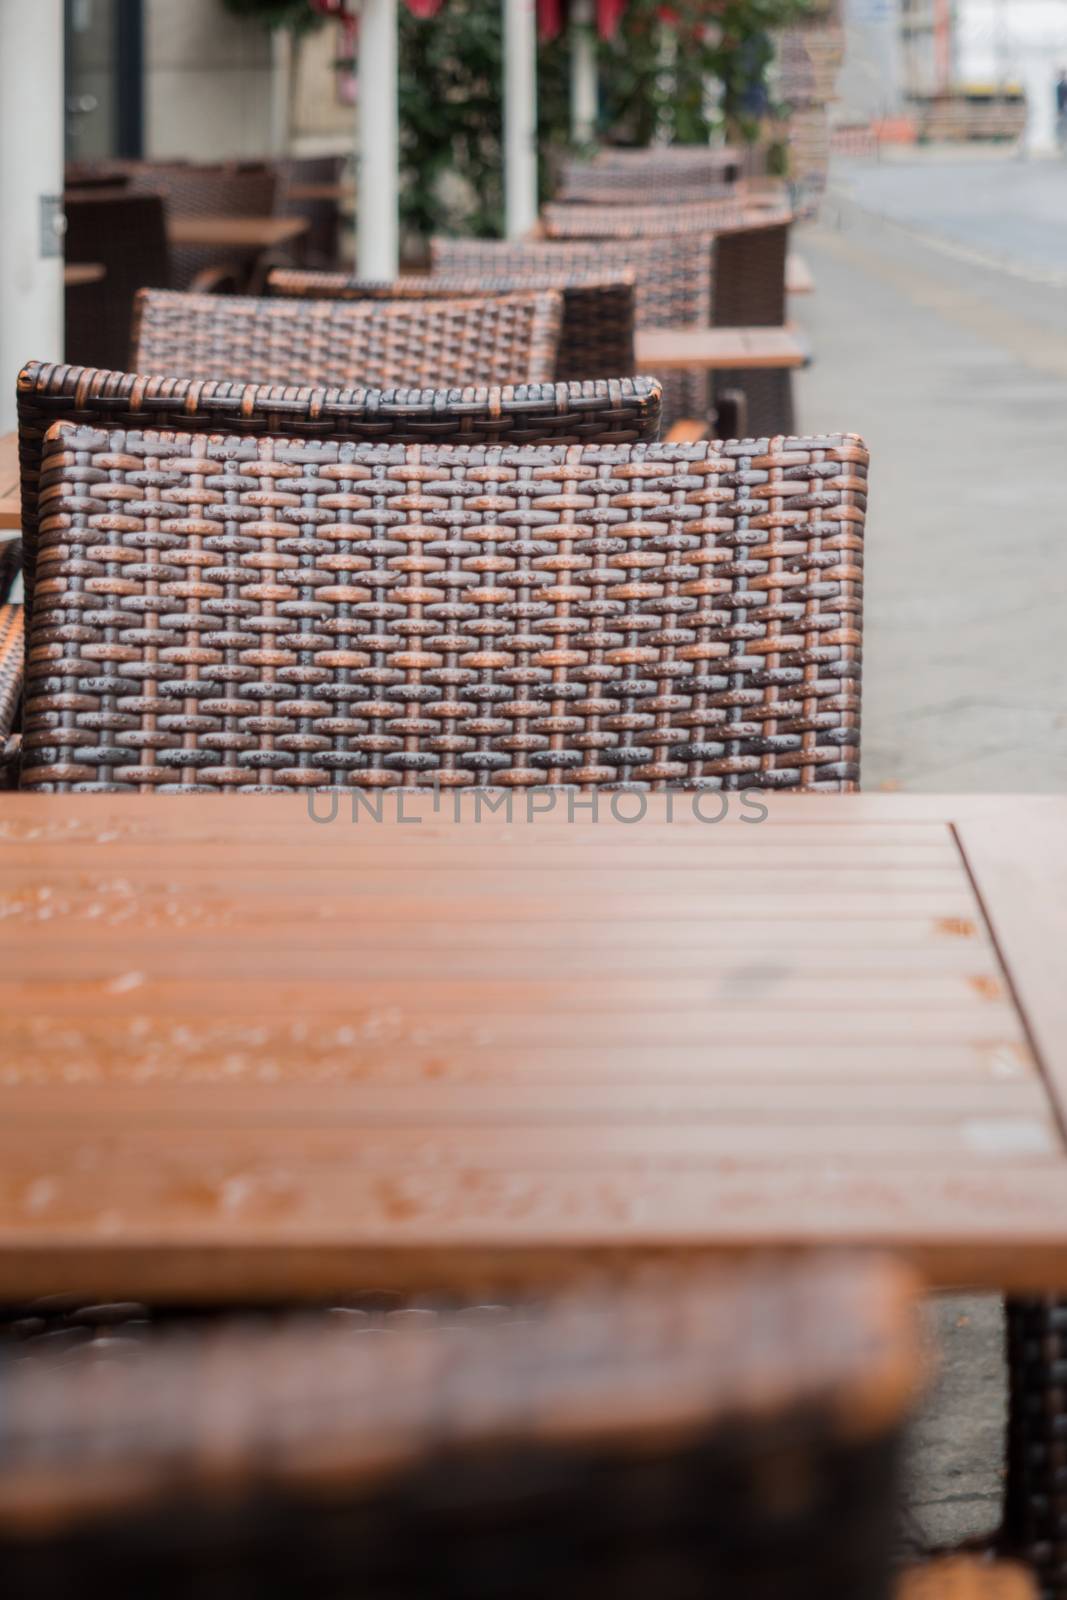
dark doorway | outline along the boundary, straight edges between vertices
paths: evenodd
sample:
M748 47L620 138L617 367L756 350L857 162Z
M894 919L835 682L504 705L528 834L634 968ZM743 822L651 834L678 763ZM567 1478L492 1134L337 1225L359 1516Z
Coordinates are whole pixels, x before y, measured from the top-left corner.
M138 158L144 153L144 29L143 0L65 0L66 92L66 153L68 161L117 157Z

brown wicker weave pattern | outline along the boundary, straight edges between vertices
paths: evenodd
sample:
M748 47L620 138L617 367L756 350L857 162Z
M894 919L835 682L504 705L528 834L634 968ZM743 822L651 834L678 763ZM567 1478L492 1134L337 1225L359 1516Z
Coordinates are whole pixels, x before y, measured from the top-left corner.
M189 430L361 440L446 441L469 444L557 442L633 442L658 438L662 392L659 383L641 377L567 384L388 390L258 387L238 383L165 378L33 362L20 373L18 389L19 443L27 604L32 603L41 448L46 430L54 420L66 419L98 425L176 427Z
M135 370L202 379L237 379L252 383L388 387L459 386L472 383L540 383L554 378L562 304L559 292L524 293L479 300L352 304L337 300L309 301L184 294L147 290L137 297L132 360Z
M33 788L247 789L321 786L625 785L848 789L858 776L862 561L867 452L852 436L666 447L415 448L58 428L45 449L36 603L28 647L22 785Z
M635 293L633 273L620 271L609 277L602 266L585 271L543 271L526 276L477 274L438 276L411 276L384 283L363 282L340 273L315 273L278 269L268 277L268 292L283 296L314 299L421 300L479 298L532 290L561 290L563 307L555 376L558 381L616 377L634 371L634 343Z
M873 1600L887 1593L899 1462L898 1440L918 1384L913 1284L884 1264L817 1262L727 1273L658 1273L634 1283L557 1291L532 1304L412 1309L385 1315L340 1307L330 1316L191 1323L164 1331L115 1321L141 1308L101 1307L108 1346L95 1346L83 1317L43 1337L31 1306L0 1391L0 1560L11 1597L50 1600L117 1590L158 1600L304 1600L542 1600L546 1597L683 1600L727 1590L732 1600Z
M643 173L670 176L680 173L690 177L698 175L727 179L738 172L744 162L745 149L692 144L638 147L604 146L597 150L589 164L598 171L617 171L627 174Z
M780 225L789 220L788 214L748 207L735 201L705 202L675 205L598 205L548 204L541 209L541 221L546 237L561 239L632 239L692 234L708 235Z
M693 324L707 325L711 321L712 271L715 242L711 236L681 235L672 237L624 240L497 242L435 238L431 245L433 269L436 273L501 274L530 281L546 271L572 273L633 271L636 283L636 320L639 328ZM696 374L670 374L664 383L664 425L686 416L706 417L709 403L707 381Z
M732 183L724 181L721 169L707 173L701 170L687 171L683 168L652 170L602 167L581 163L569 163L564 165L555 199L561 203L605 205L676 205L737 199L736 189Z
M24 609L21 604L11 603L0 606L0 749L13 727L22 689L24 648L23 629Z

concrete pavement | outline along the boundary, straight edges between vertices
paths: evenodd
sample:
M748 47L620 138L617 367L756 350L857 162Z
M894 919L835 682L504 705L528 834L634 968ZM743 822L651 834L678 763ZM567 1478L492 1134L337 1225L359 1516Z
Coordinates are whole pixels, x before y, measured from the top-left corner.
M1064 505L1063 467L1067 433L1067 292L950 254L941 238L924 236L919 220L903 225L858 207L850 164L848 193L832 192L819 224L804 231L798 244L815 272L817 293L793 304L793 313L809 335L817 360L799 380L799 414L805 430L846 429L862 433L872 449L865 657L864 782L926 790L1046 791L1067 789L1067 658L1061 644L1067 601L1067 512ZM1067 206L1061 224L1067 261Z
M938 791L1047 791L1067 789L1067 166L914 155L904 165L842 163L818 224L804 230L797 242L816 277L816 295L792 302L792 314L809 336L817 360L798 381L799 421L805 431L850 430L863 434L872 450L865 625L864 786ZM1004 1394L1002 1306L993 1298L955 1297L930 1304L931 1336L940 1351L940 1379L915 1431L905 1538L913 1550L951 1544L992 1531L1000 1514Z

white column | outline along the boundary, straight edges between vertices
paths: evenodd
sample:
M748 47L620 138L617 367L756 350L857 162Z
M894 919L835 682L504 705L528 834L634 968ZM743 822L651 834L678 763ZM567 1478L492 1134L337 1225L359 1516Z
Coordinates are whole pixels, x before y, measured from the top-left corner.
M294 59L293 38L291 32L285 28L278 28L271 34L272 50L270 125L271 150L276 157L284 157L289 154L291 133L290 120L292 97Z
M62 241L47 224L42 197L62 199L64 150L63 18L61 0L0 0L0 434L15 428L15 390L18 370L29 359L60 360L63 354L63 274Z
M502 0L504 11L504 89L505 203L507 238L514 239L523 236L535 225L538 214L536 30L536 0Z
M571 137L575 145L586 145L592 142L595 136L598 115L598 91L595 25L593 0L573 0L570 28L570 91Z
M398 208L398 71L397 0L362 0L359 42L358 130L359 134L358 233L358 271L361 278L387 280L397 276L399 231Z

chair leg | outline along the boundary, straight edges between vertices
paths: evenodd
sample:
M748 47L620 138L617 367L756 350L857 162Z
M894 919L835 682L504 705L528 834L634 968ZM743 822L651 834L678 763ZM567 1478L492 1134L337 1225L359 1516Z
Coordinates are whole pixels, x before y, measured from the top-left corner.
M1002 1545L1032 1566L1043 1600L1067 1600L1067 1301L1048 1297L1007 1302L1007 1355L1009 1375L1009 1415L1007 1445L1007 1475Z

